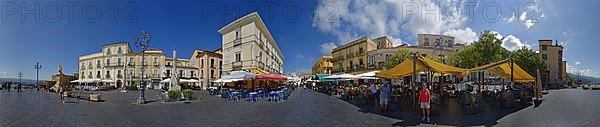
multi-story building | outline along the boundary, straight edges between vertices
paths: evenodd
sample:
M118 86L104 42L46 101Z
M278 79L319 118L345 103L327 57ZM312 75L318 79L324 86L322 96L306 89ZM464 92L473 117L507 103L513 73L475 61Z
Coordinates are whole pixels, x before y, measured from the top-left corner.
M333 69L332 56L322 56L322 57L318 59L316 63L313 65L312 70L312 74L331 74L332 69Z
M101 52L84 55L79 57L79 67L80 65L79 74L80 72L79 79L95 79L100 80L104 83L121 89L125 85L140 84L141 69L142 61L141 52L134 52L131 48L128 42L119 42L117 43L107 44L103 46ZM159 72L161 72L164 68L164 52L158 50L152 49L145 52L146 63L146 67L144 77L146 82L151 86L159 83L161 77Z
M379 49L388 48L392 48L392 43L386 36L373 39L367 37L363 37L333 49L332 54L332 58L333 68L331 73L350 73L354 74L369 71L366 65L368 59L367 56L367 52Z
M542 59L547 63L547 70L541 70L542 82L545 84L549 85L553 87L559 86L564 84L566 79L566 61L563 61L563 47L557 43L553 44L553 40L538 40L539 44L539 54Z
M455 50L459 49L464 48L465 45L460 43L455 43L455 37L451 36L442 35L430 34L418 34L418 46L425 47L447 48L451 49L455 49Z
M222 34L222 45L223 67L223 72L228 73L232 71L242 70L249 71L256 73L267 73L271 72L282 73L283 71L284 57L277 44L264 23L260 16L257 12L253 12L232 22L217 31Z
M374 50L367 52L368 58L367 67L368 65L368 70L372 71L379 70L384 70L384 67L388 59L389 59L400 50L406 50L412 53L418 53L422 55L423 56L442 56L442 52L444 56L448 56L453 54L457 51L455 49L451 49L447 48L443 49L433 48L435 47L414 46L411 46L401 45L403 46L399 46L391 48L386 48L375 50Z
M176 74L176 77L180 79L193 79L197 80L198 74L198 69L197 67L192 65L189 59L185 59L177 58L177 60L178 61L174 62L174 58L166 58L165 61L166 63L164 73L165 71L165 76L163 76L163 79L167 79L172 77L173 74ZM173 66L176 62L176 66L177 72L173 72L172 70ZM198 82L194 83L192 83L188 85L198 86Z
M222 66L223 62L222 61L221 48L218 49L213 51L199 50L195 50L190 60L193 66L197 67L199 70L199 74L197 77L199 80L199 84L202 89L206 89L213 86L218 85L213 83L213 81L221 78L222 74Z
M142 62L142 52L134 52L128 42L119 42L110 44L103 45L101 52L84 55L79 57L79 79L95 79L106 85L114 86L117 88L122 88L125 86L134 85L139 86L141 83L141 78L143 77L149 88L159 88L161 81L165 79L170 78L172 74L179 74L179 79L197 79L197 73L199 69L191 64L189 59L180 59L176 62L173 62L173 58L167 58L162 50L154 49L150 49L144 52L145 58L145 62ZM177 63L177 71L180 73L173 73L173 63ZM144 65L144 75L142 75L142 65ZM197 84L199 83L192 83L192 85Z

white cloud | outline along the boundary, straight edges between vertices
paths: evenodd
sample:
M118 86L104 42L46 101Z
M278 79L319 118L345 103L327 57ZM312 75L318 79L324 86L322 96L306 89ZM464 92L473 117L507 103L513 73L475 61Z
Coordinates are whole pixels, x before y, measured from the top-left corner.
M321 52L325 55L331 55L332 50L337 47L335 43L331 42L326 42L328 43L324 43L320 44L320 48Z
M495 31L490 31L491 33L496 34L496 38L501 39L505 38L503 36L503 34L502 36L499 32Z
M305 58L305 56L304 55L299 53L295 53L295 56L298 58Z
M581 69L571 66L567 63L566 67L567 65L566 71L569 73L577 75L589 76L593 77L600 78L600 73L598 72L593 71L593 70L588 68L586 69ZM576 66L581 62L577 61L576 64Z
M464 29L456 29L445 31L443 34L445 35L454 36L456 40L457 43L468 44L470 44L474 42L478 39L477 35L478 34L471 29L472 28L467 27Z
M365 0L324 0L319 2L315 10L315 15L313 19L313 26L322 32L332 34L338 38L339 44L343 44L362 36L368 36L372 37L385 36L399 40L406 40L410 37L400 35L432 34L439 34L452 31L467 30L463 24L469 19L460 11L464 9L466 0L447 0L434 2L431 0L416 1L412 0L379 0L375 1ZM471 38L473 34L469 33L467 37L456 37L459 38ZM394 45L399 45L398 41L395 41Z
M578 61L576 61L575 65L577 66L578 65L582 62Z
M501 46L507 49L507 50L512 51L519 49L523 47L531 48L531 46L529 44L521 42L520 39L512 35L509 35L504 38L503 38Z
M516 18L515 13L512 13L512 16L508 18L502 19L505 21L509 23L512 23L516 21Z
M528 29L529 29L535 25L538 21L540 19L541 19L545 18L545 14L543 12L539 7L539 1L535 0L535 1L528 3L525 6L525 8L519 17L519 21Z

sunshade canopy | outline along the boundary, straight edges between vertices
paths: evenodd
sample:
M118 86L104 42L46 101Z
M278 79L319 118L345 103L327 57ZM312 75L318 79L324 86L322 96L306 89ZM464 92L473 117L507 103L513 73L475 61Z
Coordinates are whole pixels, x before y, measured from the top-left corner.
M403 62L386 71L381 72L377 73L376 74L377 77L392 78L400 78L411 75L413 73L413 63L416 63L414 67L414 71L418 72L424 70L422 69L428 68L436 72L451 74L461 75L466 69L451 66L439 63L429 59L420 55L417 55L415 60L413 60L413 57L406 58Z
M511 63L510 59L506 59L495 63L488 64L481 66L469 69L462 74L462 75L466 75L472 72L487 70L492 73L500 76L506 80L510 80L511 76ZM514 66L513 74L515 83L516 82L534 82L535 78L530 75L519 66L517 64L513 64Z
M337 82L340 80L334 79L328 79L324 78L330 76L331 75L321 74L315 74L317 75L313 76L313 80L316 80L320 82Z
M356 78L356 76L349 74L347 74L343 73L345 74L331 75L323 78L328 79L352 79Z
M233 71L228 75L226 75L221 78L224 79L245 79L243 80L248 79L252 79L256 77L256 74L244 71Z
M256 75L256 79L269 80L279 80L279 81L283 80L287 80L287 78L279 74L275 73L268 73L270 74L266 74Z

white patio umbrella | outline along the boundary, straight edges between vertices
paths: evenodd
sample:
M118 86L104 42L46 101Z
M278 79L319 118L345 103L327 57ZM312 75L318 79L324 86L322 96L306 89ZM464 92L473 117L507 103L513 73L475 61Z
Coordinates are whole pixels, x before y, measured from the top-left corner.
M325 77L323 78L328 79L352 79L356 78L356 76L349 74L343 73L345 74L333 75Z
M380 72L378 71L370 71L372 72L368 72L356 75L357 78L362 79L377 79L379 78L375 77L376 73Z

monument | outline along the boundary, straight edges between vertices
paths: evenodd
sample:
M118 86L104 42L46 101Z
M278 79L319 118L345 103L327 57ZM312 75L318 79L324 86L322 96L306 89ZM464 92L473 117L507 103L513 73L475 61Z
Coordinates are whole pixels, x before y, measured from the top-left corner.
M71 81L76 80L77 78L77 77L70 75L65 75L62 70L62 67L59 63L57 73L53 75L52 76L52 80L55 81L54 87L53 85L51 88L51 90L56 91L60 90L58 88L60 87L67 88Z

